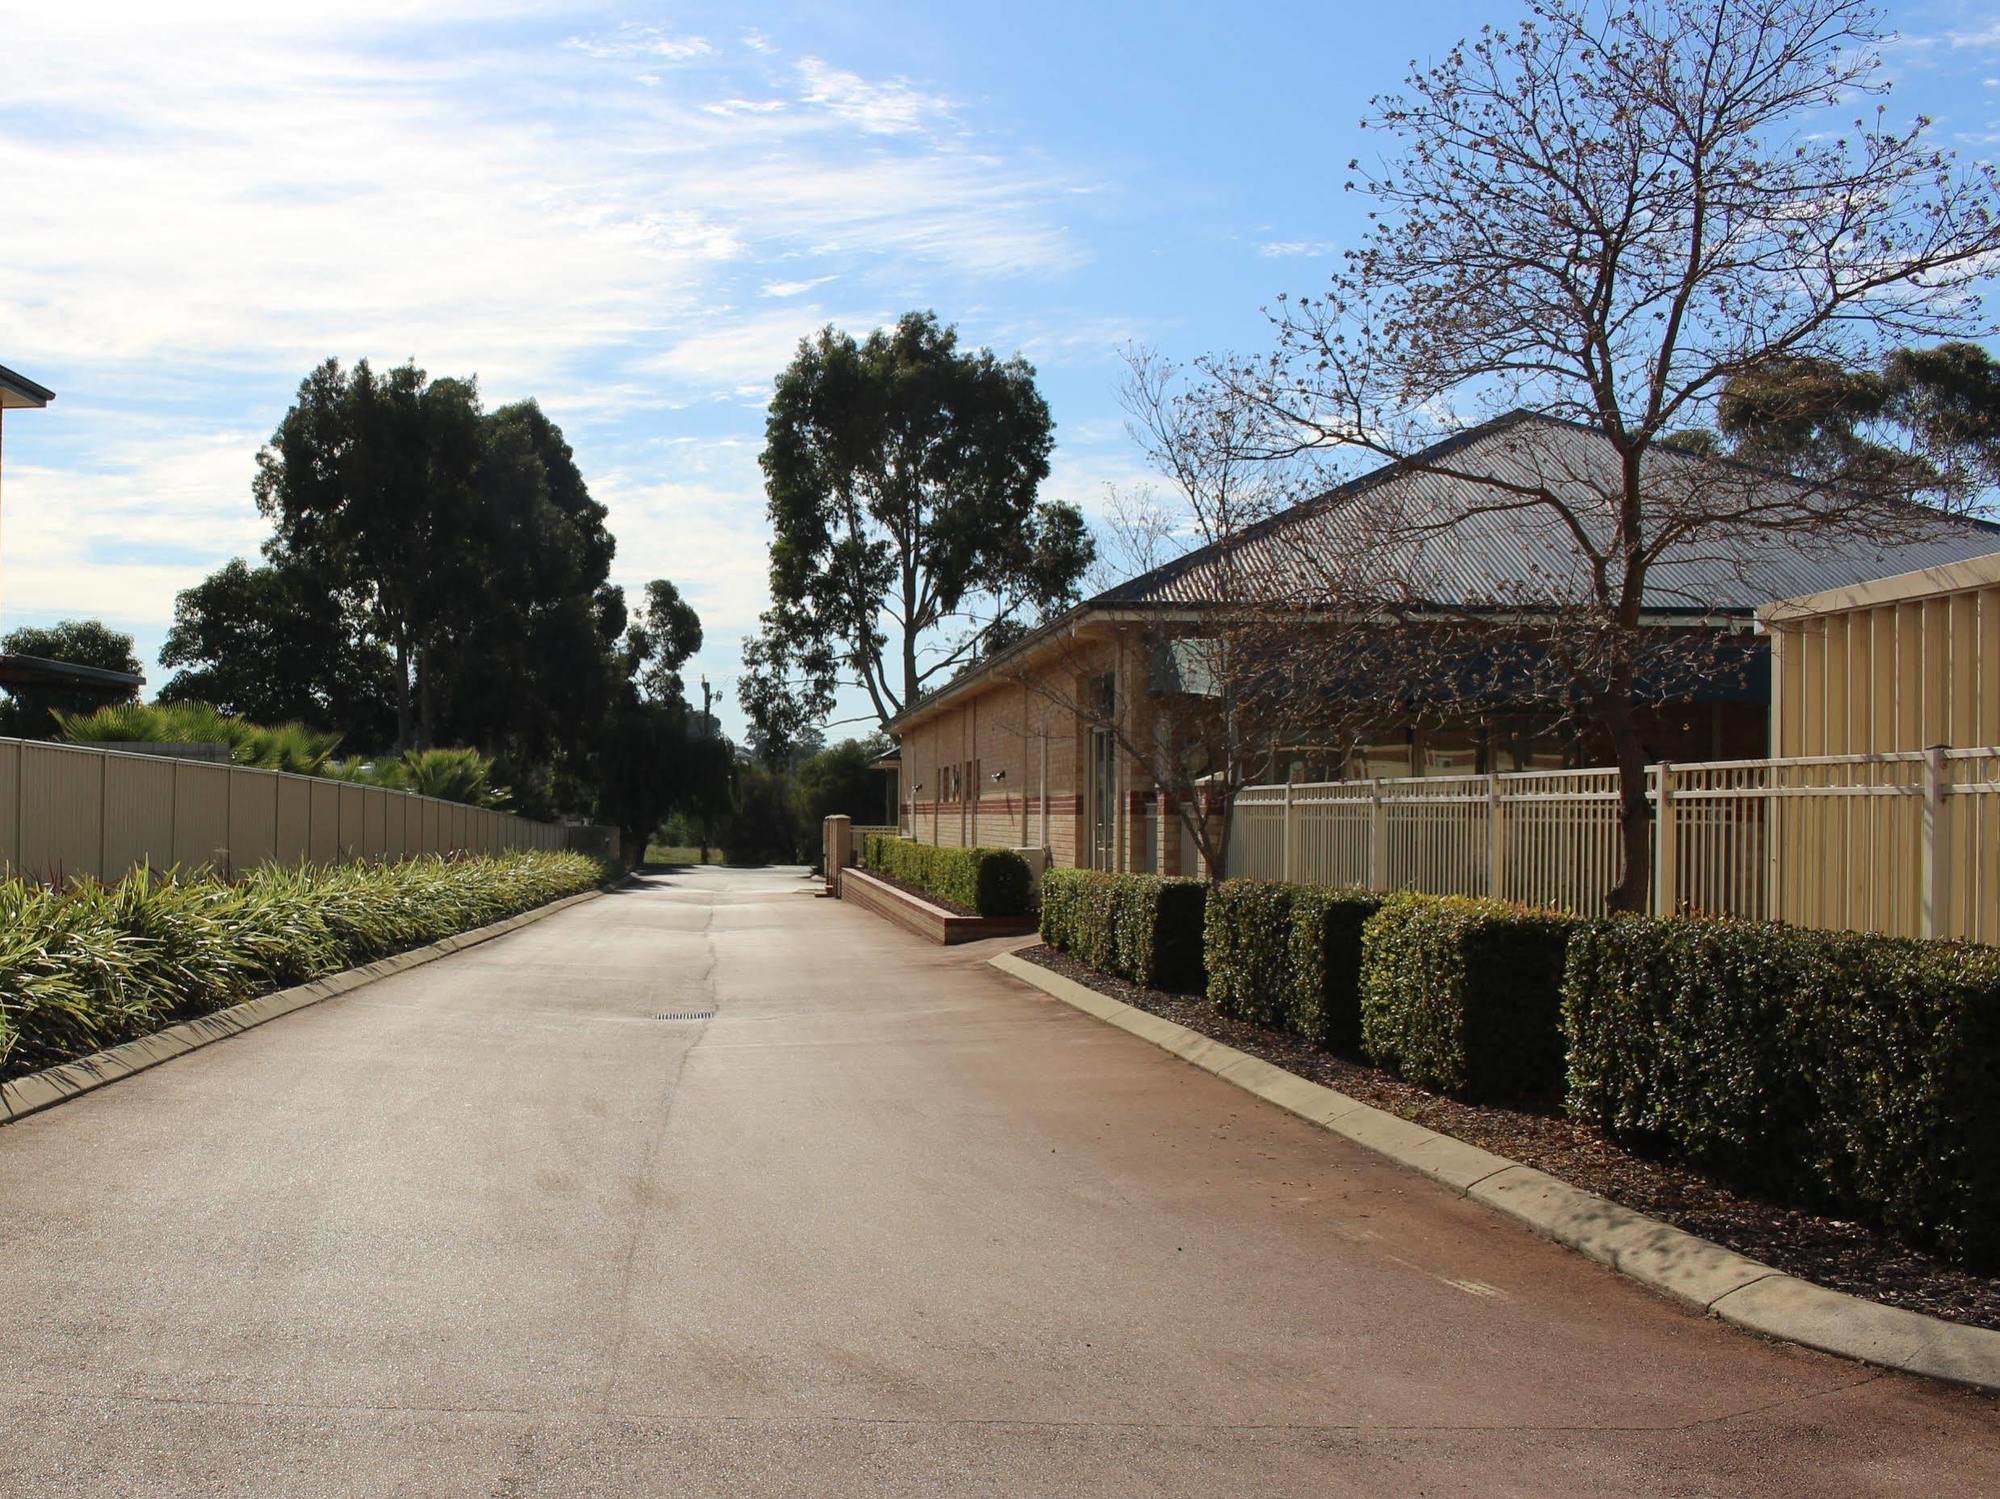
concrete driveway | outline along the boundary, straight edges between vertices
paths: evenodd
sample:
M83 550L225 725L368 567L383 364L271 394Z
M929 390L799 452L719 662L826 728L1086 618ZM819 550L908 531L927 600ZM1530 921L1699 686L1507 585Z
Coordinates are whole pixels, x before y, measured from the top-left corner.
M492 943L305 1011L0 1131L0 1492L9 1495L1842 1495L2000 1494L2000 1409L1991 1401L1757 1340L1693 1316L1131 1038L860 912L809 896L794 872L663 874Z

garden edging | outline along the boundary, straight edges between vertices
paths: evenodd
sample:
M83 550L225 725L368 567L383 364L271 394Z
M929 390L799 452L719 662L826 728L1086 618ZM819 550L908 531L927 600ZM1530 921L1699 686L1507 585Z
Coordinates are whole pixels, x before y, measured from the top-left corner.
M2000 1330L1972 1327L1869 1301L1805 1281L1527 1166L1447 1136L1282 1069L1171 1021L1117 1000L1009 952L988 959L990 966L1092 1016L1132 1033L1300 1117L1420 1173L1662 1294L1742 1328L1875 1365L2000 1393Z
M0 1083L0 1123L7 1123L41 1111L318 1002L493 939L602 894L611 886L572 895L511 917L357 967L265 994L84 1057Z

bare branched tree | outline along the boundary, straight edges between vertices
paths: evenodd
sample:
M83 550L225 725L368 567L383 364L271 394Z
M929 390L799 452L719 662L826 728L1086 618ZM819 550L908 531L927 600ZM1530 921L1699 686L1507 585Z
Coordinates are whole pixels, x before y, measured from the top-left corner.
M1428 481L1372 487L1372 509L1350 513L1348 534L1365 539L1375 578L1329 581L1322 557L1273 587L1303 608L1337 612L1372 587L1384 620L1422 610L1428 567L1504 533L1515 540L1512 570L1483 601L1518 630L1533 622L1536 669L1605 734L1620 775L1624 863L1612 904L1637 909L1646 895L1652 834L1638 705L1652 680L1677 675L1648 656L1702 605L1698 582L1724 568L1754 569L1786 551L1905 541L1933 522L1893 465L1806 473L1795 484L1669 445L1676 430L1710 424L1725 384L1790 360L1861 368L1886 345L1985 332L1980 288L2000 252L1995 171L1930 146L1927 120L1892 126L1881 104L1880 20L1863 0L1534 0L1519 26L1485 30L1374 103L1366 123L1395 143L1377 167L1354 163L1352 188L1376 200L1370 231L1320 294L1282 301L1269 357L1207 364L1237 432L1278 462L1358 456ZM1511 408L1577 424L1590 441L1532 443L1472 464L1448 440ZM1823 126L1859 101L1875 103L1843 133Z

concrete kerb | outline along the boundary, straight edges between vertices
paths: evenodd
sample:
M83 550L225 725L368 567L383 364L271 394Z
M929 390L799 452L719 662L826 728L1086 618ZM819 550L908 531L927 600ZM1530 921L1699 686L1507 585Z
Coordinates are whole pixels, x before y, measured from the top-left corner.
M625 881L617 881L433 943L269 994L175 1025L83 1058L0 1083L0 1124L26 1117L310 1005L498 937L608 892Z
M1012 953L990 957L990 966L1050 996L1153 1043L1250 1093L1427 1177L1670 1298L1743 1329L1879 1366L2000 1393L2000 1331L1965 1326L1820 1287L1526 1166L1435 1131L1277 1067L1149 1012L1125 1004Z

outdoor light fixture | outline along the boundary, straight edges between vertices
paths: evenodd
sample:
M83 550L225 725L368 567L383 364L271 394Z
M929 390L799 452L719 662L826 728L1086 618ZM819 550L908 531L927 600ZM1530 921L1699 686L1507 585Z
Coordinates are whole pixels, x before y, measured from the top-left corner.
M1005 780L1007 773L1004 768L993 773L990 778L993 782L997 783Z

